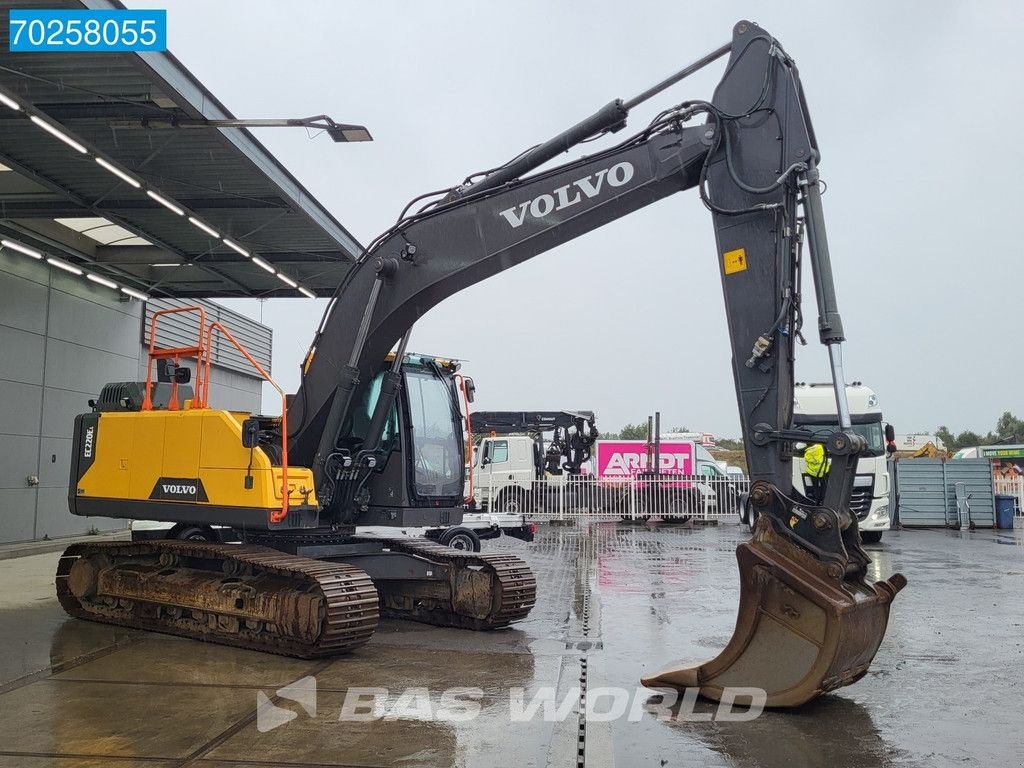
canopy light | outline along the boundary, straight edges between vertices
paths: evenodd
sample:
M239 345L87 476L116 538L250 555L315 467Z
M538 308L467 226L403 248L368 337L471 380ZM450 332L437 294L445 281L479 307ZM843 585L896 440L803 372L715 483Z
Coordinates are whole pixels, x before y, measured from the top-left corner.
M96 163L126 183L137 189L141 188L141 183L106 160L100 157L96 157Z
M184 210L152 190L147 190L146 194L161 205L180 216L184 216L185 212Z
M18 243L5 239L3 239L0 243L3 247L7 248L39 260L43 258L41 253Z
M135 298L142 301L148 301L150 297L145 294L127 287L121 287L121 291L130 297Z
M252 260L255 264L271 274L275 274L276 272L275 268L267 262L257 256L253 256Z
M83 276L92 283L98 284L113 290L120 290L130 296L144 301L149 299L147 295L129 288L120 286L114 281L98 274L87 272L75 265L58 258L46 256L39 252L22 244L4 238L0 243L3 247L38 260L44 260L53 267L74 275Z
M241 255L247 258L251 258L251 253L237 244L226 238L223 239L224 244Z
M82 154L88 154L88 150L84 146L44 120L35 115L30 116L31 121L56 138L77 151Z
M191 224L244 257L251 259L258 266L308 298L316 298L316 294L237 243L223 236L215 229L197 216L190 215L185 207L146 185L120 164L103 157L60 129L30 105L24 106L0 89L0 104L18 112L24 112L34 124L78 153L91 157L100 167L135 189L143 191L149 198L178 216L186 216ZM116 128L144 127L194 128L303 127L324 130L336 142L372 141L372 136L365 126L338 123L325 114L313 117L295 119L213 120L170 118L143 118L139 120L111 121L110 126ZM38 260L46 260L51 266L85 278L94 283L119 291L145 302L149 297L145 294L93 273L86 273L78 267L61 259L45 256L40 252L19 243L4 239L0 243L4 247ZM54 220L105 244L128 244L128 240L138 240L137 244L150 245L144 238L129 237L131 232L106 219L95 219L104 225L85 229L74 226L76 219ZM125 237L111 241L101 239L99 229L122 230ZM152 266L162 267L183 266L178 264L160 263ZM10 170L1 165L0 170Z
M219 233L211 227L195 217L189 216L188 218L189 222L212 237L219 239L220 237Z
M47 258L46 261L51 265L65 271L79 276L84 273L81 269L61 260L53 258Z
M117 289L118 287L115 282L91 273L87 273L86 278L91 281L112 289Z

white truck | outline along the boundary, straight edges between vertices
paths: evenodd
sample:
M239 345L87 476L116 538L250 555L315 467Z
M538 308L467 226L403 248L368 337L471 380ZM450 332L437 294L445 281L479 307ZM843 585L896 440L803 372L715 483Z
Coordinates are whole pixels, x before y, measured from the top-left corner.
M859 529L864 542L875 543L880 541L884 532L890 529L890 480L887 464L886 444L894 438L892 426L885 424L877 395L871 388L856 381L846 387L853 431L867 440L867 450L858 460L850 508L857 516ZM838 430L837 408L831 383L799 383L795 386L794 405L794 428L827 434ZM804 490L806 496L811 491L811 481L801 454L805 445L797 444L793 465L793 480L795 488ZM752 523L747 518L749 511L745 506L742 512L745 522Z

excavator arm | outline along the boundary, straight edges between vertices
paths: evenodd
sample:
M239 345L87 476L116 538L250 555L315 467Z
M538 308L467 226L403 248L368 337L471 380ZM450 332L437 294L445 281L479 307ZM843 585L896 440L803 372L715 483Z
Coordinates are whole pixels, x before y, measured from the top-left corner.
M543 252L677 192L695 188L713 218L732 351L733 371L751 481L750 500L760 519L752 542L739 547L742 593L737 633L720 657L697 667L676 669L644 679L648 685L697 686L705 696L718 697L728 685L761 685L771 705L795 704L863 676L883 636L892 597L905 583L901 575L872 585L864 578L869 558L861 547L856 518L849 509L855 464L864 442L851 429L840 353L844 335L833 285L817 168L820 157L795 64L772 36L747 20L735 25L732 42L630 101L614 101L585 121L480 178L438 195L376 239L354 265L330 305L305 361L303 381L288 410L290 459L312 469L319 496L331 499L326 513L333 523L351 523L365 507L357 495L388 457L381 452L381 437L397 398L409 335L416 320L444 299ZM841 428L825 440L833 465L823 500L816 505L792 487L791 444L809 436L792 428L794 346L801 338L801 244L806 238L819 314L819 339L828 348ZM711 101L687 101L663 111L643 130L608 149L552 169L526 175L579 142L621 129L631 108L704 65L728 53L728 65ZM353 410L365 402L370 383L379 388L367 425L355 442L350 432ZM399 351L381 379L380 364L397 342Z

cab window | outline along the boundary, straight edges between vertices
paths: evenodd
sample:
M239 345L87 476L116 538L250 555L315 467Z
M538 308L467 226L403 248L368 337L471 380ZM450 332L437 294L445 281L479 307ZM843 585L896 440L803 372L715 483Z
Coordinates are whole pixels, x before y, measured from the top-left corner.
M489 463L503 463L508 461L508 440L495 440L488 443L485 454L485 459L489 459Z

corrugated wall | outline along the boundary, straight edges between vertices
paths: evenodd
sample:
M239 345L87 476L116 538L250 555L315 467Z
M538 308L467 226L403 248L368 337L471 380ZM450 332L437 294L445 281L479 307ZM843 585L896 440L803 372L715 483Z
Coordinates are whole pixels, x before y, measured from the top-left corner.
M900 521L906 527L925 527L942 526L957 519L956 484L963 481L966 493L970 494L971 516L977 526L992 526L994 522L994 499L990 462L985 459L968 459L949 461L938 459L903 459L896 462L896 485Z
M147 303L142 343L148 347L150 339L151 323L154 312L167 309L199 305L206 310L206 324L219 320L267 372L271 374L272 333L269 329L242 315L212 303L178 299L156 299ZM160 316L157 325L157 347L176 347L195 346L198 334L198 312L189 312ZM233 344L218 333L214 338L212 364L248 375L256 374L252 366L238 351Z
M96 397L106 382L134 380L145 373L145 357L141 355L142 322L140 302L120 301L121 294L20 255L0 251L0 543L83 534L94 527L102 531L124 529L126 521L71 516L66 501L74 416L88 410L88 399ZM261 400L261 383L241 372L239 363L222 352L211 382L211 400L222 407L259 411ZM269 368L270 330L223 308L210 305L240 337Z
M262 385L254 368L237 350L232 343L222 337L214 343L210 387L210 403L212 407L233 409L259 413L262 407ZM163 309L199 305L206 309L206 325L215 320L221 322L267 372L271 374L272 331L247 317L210 302L175 299L155 299L147 303L145 321L141 336L143 350L139 360L138 376L140 381L146 378L147 354L153 313ZM196 344L198 330L198 313L177 313L161 316L157 323L157 347L182 347ZM186 363L194 372L194 365Z

